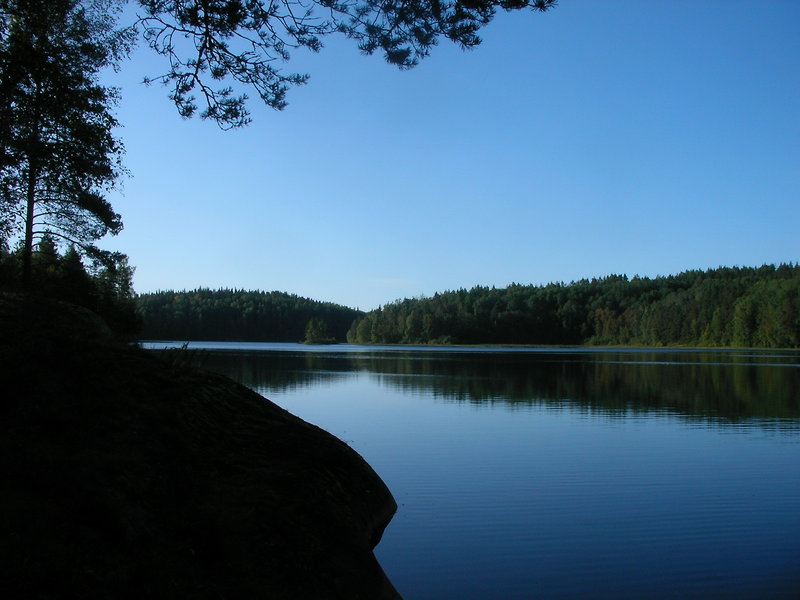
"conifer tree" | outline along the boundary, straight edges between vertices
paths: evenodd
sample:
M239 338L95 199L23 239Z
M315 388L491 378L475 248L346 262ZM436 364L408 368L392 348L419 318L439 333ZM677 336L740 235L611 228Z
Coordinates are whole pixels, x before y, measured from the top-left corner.
M119 55L128 34L115 31L109 11L116 4L112 1L49 0L45 1L0 0L0 172L0 194L4 227L22 238L23 256L23 281L29 284L31 277L31 259L36 239L47 234L72 244L93 258L119 258L96 248L92 243L107 233L115 234L122 229L121 219L104 197L114 187L124 170L121 164L123 146L113 133L118 123L109 110L116 100L116 91L98 84L98 73Z
M498 9L506 11L526 9L543 12L557 4L555 0L171 0L137 0L142 10L136 25L151 48L168 59L168 68L148 79L171 87L170 96L183 117L198 113L227 129L248 124L247 91L254 91L266 105L280 110L286 105L286 93L291 86L306 83L308 75L282 72L282 64L290 59L290 51L299 47L318 52L327 36L343 35L353 40L363 54L380 53L391 64L403 69L411 68L428 55L441 39L447 39L466 49L480 45L479 29L490 22Z

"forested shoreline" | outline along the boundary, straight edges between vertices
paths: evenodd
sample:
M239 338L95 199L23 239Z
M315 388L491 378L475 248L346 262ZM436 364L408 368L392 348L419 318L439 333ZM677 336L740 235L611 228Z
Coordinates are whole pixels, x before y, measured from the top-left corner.
M144 324L141 334L142 339L294 342L343 342L353 321L365 313L330 302L318 301L283 292L274 291L270 292L226 289L214 290L200 288L189 291L163 291L138 295L137 300Z
M418 344L642 345L650 346L673 345L724 347L800 347L800 266L793 263L758 267L723 267L704 271L694 270L670 276L652 278L614 275L603 278L538 286L513 284L505 288L477 287L435 294L431 297L399 300L372 311L354 322L346 337L350 343L371 344L401 343Z
M514 284L504 288L477 287L439 293L431 297L398 300L367 313L329 302L317 301L282 292L220 290L164 291L139 295L136 300L144 322L142 339L257 341L270 342L344 342L363 344L464 344L694 346L725 347L800 347L800 264L782 264L757 267L725 267L654 278L613 275L601 278L534 286Z

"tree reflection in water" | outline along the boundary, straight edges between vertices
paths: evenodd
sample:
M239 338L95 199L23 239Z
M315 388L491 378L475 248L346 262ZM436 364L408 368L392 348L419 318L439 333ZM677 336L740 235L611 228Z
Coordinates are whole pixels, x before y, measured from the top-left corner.
M786 352L710 351L613 351L505 352L501 351L435 352L398 350L365 352L206 352L202 366L227 375L265 395L310 386L330 385L341 379L366 374L379 377L384 384L409 393L431 394L439 400L450 402L527 404L534 405L564 403L613 416L653 411L666 411L690 419L740 423L755 419L761 423L797 428L796 420L800 417L800 353Z

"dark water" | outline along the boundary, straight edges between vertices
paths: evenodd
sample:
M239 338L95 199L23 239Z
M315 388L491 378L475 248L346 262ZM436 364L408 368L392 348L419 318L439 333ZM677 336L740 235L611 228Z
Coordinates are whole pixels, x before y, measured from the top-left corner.
M292 412L336 434L363 455L388 484L400 507L375 553L405 600L569 598L633 599L682 598L800 599L800 352L599 350L499 351L257 345L201 344L203 365L241 381Z

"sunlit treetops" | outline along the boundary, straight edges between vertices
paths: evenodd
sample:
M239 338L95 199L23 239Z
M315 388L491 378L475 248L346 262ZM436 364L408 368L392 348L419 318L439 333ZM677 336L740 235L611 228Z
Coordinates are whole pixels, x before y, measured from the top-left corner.
M800 347L800 265L784 264L778 266L767 265L757 268L722 268L705 271L688 271L678 275L652 278L618 275L569 283L553 283L541 286L513 284L505 288L478 287L438 293L434 297L400 300L372 311L354 323L348 333L348 342L360 343L567 344Z

